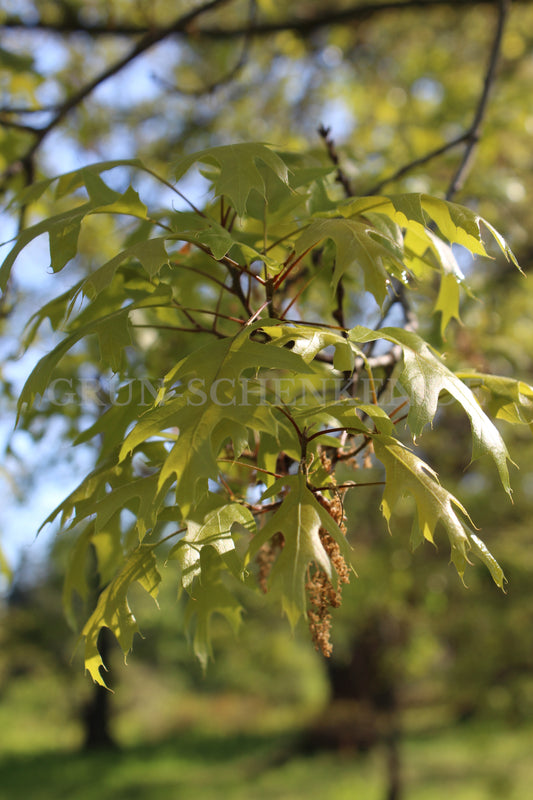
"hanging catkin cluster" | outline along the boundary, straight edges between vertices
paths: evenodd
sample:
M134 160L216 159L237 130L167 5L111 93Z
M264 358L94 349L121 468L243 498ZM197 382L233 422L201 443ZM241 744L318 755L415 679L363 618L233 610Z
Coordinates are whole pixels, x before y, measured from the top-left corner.
M285 542L282 532L278 532L260 548L255 559L258 565L258 582L262 592L266 594L268 591L268 578L274 563L281 550L284 546Z
M337 577L336 588L332 583L326 573L320 569L316 569L309 575L306 586L310 607L308 611L309 628L316 649L320 651L324 656L329 657L332 651L332 645L330 639L331 617L330 609L339 607L341 603L342 584L349 582L350 571L337 543L325 528L320 528L319 533L322 544L330 560ZM320 503L331 516L343 532L346 533L346 527L344 523L344 511L340 496L336 495L333 500L329 501L322 497L318 498Z

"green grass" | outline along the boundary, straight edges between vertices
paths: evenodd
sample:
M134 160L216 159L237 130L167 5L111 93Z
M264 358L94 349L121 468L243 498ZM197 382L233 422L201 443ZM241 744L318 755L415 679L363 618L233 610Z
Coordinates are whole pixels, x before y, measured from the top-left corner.
M235 693L208 693L180 692L160 679L151 683L150 673L138 672L138 680L115 694L113 729L122 746L121 750L88 754L78 752L83 737L79 718L80 697L46 674L10 682L3 690L0 706L0 799L59 800L307 800L385 800L385 754L378 750L368 757L327 753L304 757L296 751L297 729L313 716L313 710ZM478 722L445 728L446 715L436 710L431 718L405 718L411 732L402 743L402 770L407 800L522 800L530 797L533 784L533 725L510 728L495 722ZM432 734L413 731L426 730L429 723L439 727Z
M338 800L380 800L384 798L383 754L377 752L366 758L333 754L290 757L292 740L289 736L200 733L196 731L144 745L135 745L119 751L85 755L64 750L6 755L0 758L0 800L25 797L35 800L172 800L179 798L195 800L306 800L334 797ZM403 764L406 787L405 800L485 800L523 800L530 795L533 778L533 764L530 759L533 727L510 730L476 724L423 737L410 738L403 744Z

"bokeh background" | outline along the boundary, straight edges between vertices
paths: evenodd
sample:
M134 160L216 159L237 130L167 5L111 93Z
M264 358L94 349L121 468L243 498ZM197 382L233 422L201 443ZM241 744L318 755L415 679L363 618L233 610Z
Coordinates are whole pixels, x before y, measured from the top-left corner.
M379 512L380 487L350 497L348 526L359 578L347 587L334 623L332 659L326 661L314 651L303 626L292 635L275 610L258 598L238 639L220 621L215 628L215 659L204 677L184 637L183 608L175 596L161 597L162 612L140 596L134 598L144 638L138 638L127 667L113 641L104 641L114 695L90 685L61 607L62 580L70 542L47 528L35 539L40 523L79 480L93 459L89 446L71 447L67 441L95 413L89 402L83 414L65 408L36 413L27 429L13 431L14 405L26 375L55 339L50 330L21 358L20 333L32 312L114 252L118 231L99 222L98 235L85 232L78 257L61 276L49 274L46 241L38 240L17 264L12 283L0 305L1 395L0 537L3 577L0 605L0 798L133 798L337 798L433 800L529 797L533 780L533 593L533 446L528 429L502 428L517 468L513 470L514 504L510 505L489 463L469 468L468 425L449 408L442 412L447 434L424 439L425 453L452 492L462 499L509 579L503 595L481 568L471 569L466 589L447 562L446 548L408 548L413 508L407 503L391 537ZM8 207L12 197L37 177L51 176L99 160L140 156L163 173L168 162L204 147L256 139L294 150L325 150L317 128L329 126L343 170L357 193L418 191L445 196L462 157L486 87L490 91L470 169L456 198L490 220L509 240L527 276L532 261L533 123L533 2L343 2L232 0L212 4L150 0L3 0L0 4L0 172L2 241L10 240L24 221ZM464 297L461 319L442 342L437 326L427 332L442 351L453 353L453 365L533 380L533 282L497 258L464 266L475 298ZM64 366L91 380L98 373L97 364L75 355ZM182 189L200 203L206 185L194 174ZM503 32L498 52L493 48L499 24ZM35 213L51 213L44 197ZM137 186L149 198L152 186Z

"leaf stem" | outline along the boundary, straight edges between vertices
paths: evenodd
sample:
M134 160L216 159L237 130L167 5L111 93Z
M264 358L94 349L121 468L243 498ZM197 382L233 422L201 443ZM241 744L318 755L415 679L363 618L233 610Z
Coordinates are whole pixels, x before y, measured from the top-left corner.
M327 485L319 487L309 487L311 491L334 491L340 489L347 489L364 487L373 486L386 485L386 481L376 481L374 482L350 482L343 484L335 484Z
M154 548L159 546L174 537L178 535L187 531L186 527L177 530L169 534L155 543L151 545Z
M225 462L241 466L246 467L255 471L270 475L276 478L283 478L287 476L280 474L261 468L256 465L228 458L217 458L217 462Z

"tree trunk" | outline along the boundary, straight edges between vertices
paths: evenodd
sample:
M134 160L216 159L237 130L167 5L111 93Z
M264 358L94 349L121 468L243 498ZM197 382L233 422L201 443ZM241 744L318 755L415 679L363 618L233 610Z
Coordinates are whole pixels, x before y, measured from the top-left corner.
M378 746L383 746L387 779L386 800L401 800L402 795L398 690L401 677L401 650L405 645L407 630L387 609L377 610L368 617L366 623L353 639L348 661L340 662L334 659L328 660L327 665L331 694L330 702L308 732L304 745L306 750L331 749L365 753Z
M400 749L400 732L395 720L391 720L391 731L385 742L386 746L387 776L388 782L386 800L401 800L402 794L401 766Z

